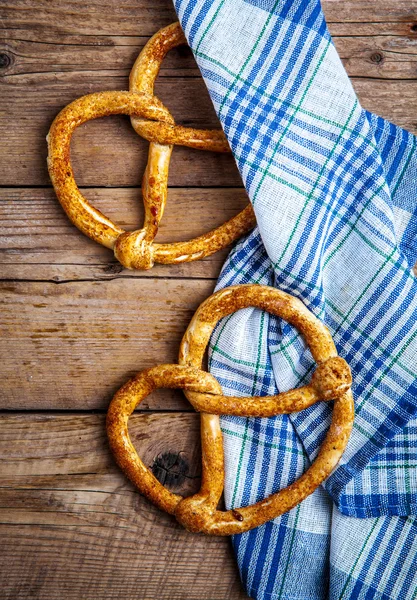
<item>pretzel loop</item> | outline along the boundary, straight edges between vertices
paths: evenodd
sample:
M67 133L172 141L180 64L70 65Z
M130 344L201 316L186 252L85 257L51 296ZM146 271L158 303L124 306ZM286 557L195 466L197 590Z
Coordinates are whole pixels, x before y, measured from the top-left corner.
M129 90L154 95L154 85L164 58L171 49L188 44L178 21L160 30L147 43L133 65L129 79ZM217 152L230 152L230 147L222 130L202 130L175 125L162 122L154 122L134 116L130 118L133 127L138 134L149 141L161 144L184 145L193 148Z
M224 289L209 297L198 309L188 327L180 347L179 365L164 365L142 372L124 386L113 399L108 412L107 427L111 447L118 463L143 494L164 510L175 515L178 521L191 531L217 535L229 535L243 532L258 526L290 510L314 491L330 474L340 459L347 444L354 419L354 410L349 367L337 352L329 331L299 300L277 289L258 285L241 285ZM230 414L248 416L269 416L301 410L320 400L334 400L332 422L315 460L303 475L289 486L250 506L224 511L217 510L224 483L223 445L218 414ZM219 384L213 376L201 370L202 361L209 338L219 319L246 307L256 307L283 318L297 328L304 337L317 364L317 368L309 385L273 396L246 398L228 397L223 395ZM202 484L199 492L185 499L170 492L159 483L139 459L127 433L127 419L138 403L156 387L180 387L196 409L201 412L202 466Z
M141 492L145 496L160 508L171 514L175 514L178 506L184 499L180 496L168 491L142 462L130 440L127 426L129 417L137 406L153 391L158 388L182 388L203 390L208 393L221 394L221 386L214 377L208 373L192 367L166 364L142 371L119 390L114 397L110 405L107 415L107 431L111 448L119 465ZM217 449L213 455L206 447L206 454L207 460L203 461L202 487L199 493L193 496L199 504L206 504L208 508L216 507L223 490L223 482L214 476L223 471L223 463L222 444L220 428L214 428L207 439L208 443Z
M186 42L179 23L174 23L154 35L148 42L138 57L130 74L130 92L101 92L88 95L73 102L61 111L52 124L48 137L48 166L51 179L60 202L71 221L86 235L101 244L114 250L115 257L128 269L150 269L155 262L165 264L192 261L208 256L229 244L248 231L255 225L255 217L251 205L221 226L190 241L167 244L158 244L154 242L167 200L169 163L174 144L218 152L231 152L222 130L201 130L177 126L170 112L159 99L154 96L154 86L162 61L169 50ZM131 116L132 124L136 132L150 142L148 161L142 181L142 189L145 214L143 229L131 232L126 232L88 203L77 187L70 162L70 143L72 134L79 125L95 118L116 114L125 114Z

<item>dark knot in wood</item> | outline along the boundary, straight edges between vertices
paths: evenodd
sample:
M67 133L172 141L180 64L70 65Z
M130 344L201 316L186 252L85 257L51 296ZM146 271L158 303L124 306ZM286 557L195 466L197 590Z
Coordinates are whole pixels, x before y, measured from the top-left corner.
M124 269L123 267L124 266L119 263L110 263L110 264L104 267L103 270L105 273L112 274L117 274L121 273Z
M375 63L378 64L382 62L384 58L381 52L375 52L370 56L370 60Z
M0 69L5 69L10 66L11 62L12 64L12 59L10 55L6 53L2 52L1 54L0 52Z
M158 455L154 460L152 467L152 471L155 477L159 480L161 484L172 488L179 487L184 482L186 478L191 478L188 474L189 470L189 465L185 458L184 459L181 452L166 452Z

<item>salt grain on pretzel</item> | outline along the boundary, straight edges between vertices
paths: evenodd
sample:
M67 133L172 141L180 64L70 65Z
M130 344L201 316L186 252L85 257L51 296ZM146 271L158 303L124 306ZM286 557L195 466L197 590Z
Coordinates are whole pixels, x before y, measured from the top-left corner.
M299 300L277 289L258 285L242 285L226 288L209 297L197 310L185 334L180 348L179 365L162 365L142 372L120 389L111 402L107 417L107 430L111 448L119 465L144 495L162 509L174 515L188 530L213 535L230 535L250 530L288 511L308 496L328 477L339 461L347 444L354 419L354 409L349 366L338 355L329 331ZM224 484L223 444L218 415L227 414L246 416L267 416L298 411L318 401L334 400L332 422L315 460L303 475L286 488L251 506L224 511L217 510ZM203 358L211 333L220 319L245 307L256 307L283 318L299 330L309 347L318 366L309 385L273 396L265 397L239 398L222 396L220 385L213 376L201 370ZM201 412L202 462L202 485L198 493L185 499L168 491L143 464L130 440L127 427L128 419L137 405L152 391L159 387L183 388L190 403Z
M251 204L233 218L214 230L189 241L166 244L154 243L167 198L169 162L174 144L218 152L231 152L222 131L195 129L177 126L170 112L154 95L154 84L163 60L169 50L186 42L179 23L175 23L161 30L150 39L138 57L131 72L129 92L101 92L88 95L75 101L62 110L53 122L48 137L48 166L51 179L59 200L71 221L86 235L95 241L113 250L116 257L125 267L133 269L150 269L154 263L175 263L193 261L212 254L226 246L251 229L256 224ZM143 178L142 187L145 215L143 229L131 232L125 231L88 203L78 188L74 178L70 160L70 147L71 137L76 127L92 119L115 114L130 114L135 131L150 142L148 161Z

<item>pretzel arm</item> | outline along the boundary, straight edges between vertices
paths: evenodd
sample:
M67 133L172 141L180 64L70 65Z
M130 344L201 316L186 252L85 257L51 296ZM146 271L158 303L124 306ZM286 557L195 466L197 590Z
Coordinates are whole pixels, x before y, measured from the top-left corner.
M233 242L254 227L256 222L252 207L249 204L241 213L232 219L226 222L217 228L201 236L185 242L179 242L167 244L154 243L154 251L155 261L162 264L188 262L197 260L209 256Z

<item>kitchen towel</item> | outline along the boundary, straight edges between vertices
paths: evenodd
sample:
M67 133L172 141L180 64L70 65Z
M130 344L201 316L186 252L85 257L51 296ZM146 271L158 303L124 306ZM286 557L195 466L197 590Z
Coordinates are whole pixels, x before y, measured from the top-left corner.
M318 0L174 0L175 7L227 137L256 214L258 227L233 249L222 271L217 288L240 283L257 283L275 286L301 299L329 327L340 354L352 368L356 415L351 439L338 467L318 490L292 511L257 529L232 538L237 560L248 596L261 600L358 599L415 599L417 595L417 283L412 269L417 257L417 165L416 136L362 109L331 39ZM222 426L225 442L227 507L248 505L293 482L314 459L329 424L332 406L323 402L299 413L267 419L222 417ZM266 395L296 387L308 381L315 364L301 337L289 324L256 309L242 310L221 321L211 338L209 367L228 395Z

